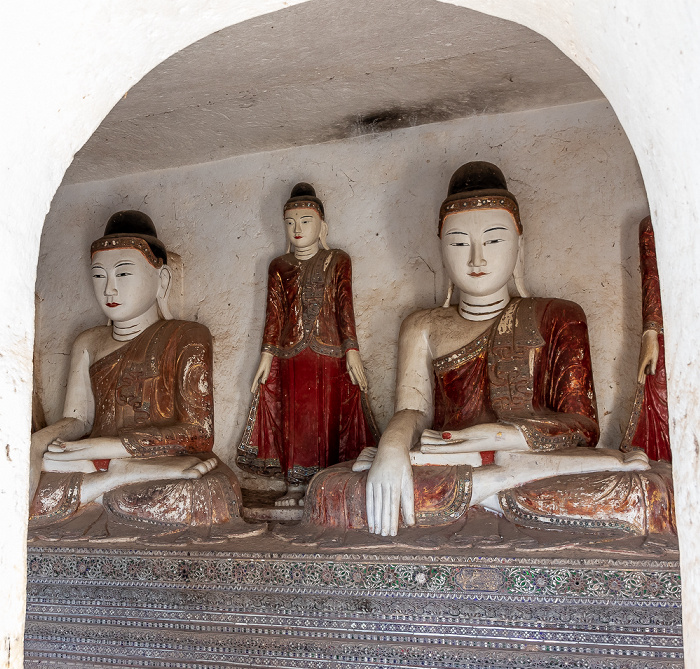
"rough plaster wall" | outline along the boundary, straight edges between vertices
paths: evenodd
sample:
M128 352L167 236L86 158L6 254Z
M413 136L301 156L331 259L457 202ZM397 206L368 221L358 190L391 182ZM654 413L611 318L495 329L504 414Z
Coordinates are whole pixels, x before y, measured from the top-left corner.
M285 250L280 208L296 180L314 182L326 205L331 246L346 249L353 259L355 304L360 344L369 374L372 403L382 428L392 413L397 334L401 320L417 308L437 306L444 300L445 282L436 232L436 216L452 171L467 159L491 160L502 167L520 204L526 233L526 280L533 294L564 297L580 303L588 314L604 445L616 447L627 424L640 331L640 296L636 228L648 209L634 154L608 105L600 101L542 110L471 118L348 140L229 159L218 162L64 187L58 191L44 228L37 285L39 299L37 349L44 406L49 422L60 418L70 344L80 330L104 321L91 293L87 252L90 241L100 235L108 215L122 208L139 208L152 216L166 245L183 257L185 277L184 317L198 320L210 327L215 340L216 451L232 463L250 399L249 387L257 363L264 313L267 264Z
M64 179L64 184L109 179L129 174L207 162L249 154L354 137L377 129L391 130L483 114L505 113L603 98L589 77L548 40L517 24L433 0L352 1L314 0L215 32L160 64L129 90L77 154ZM313 39L306 39L312 24Z

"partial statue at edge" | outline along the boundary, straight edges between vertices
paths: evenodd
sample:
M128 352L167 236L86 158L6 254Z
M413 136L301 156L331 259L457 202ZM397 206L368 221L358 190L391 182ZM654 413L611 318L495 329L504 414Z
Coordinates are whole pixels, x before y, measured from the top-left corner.
M642 278L642 303L643 331L638 370L638 384L631 419L621 447L623 451L638 449L643 450L650 459L671 462L672 458L669 433L663 321L661 298L654 233L650 216L641 221L639 229L640 263Z
M327 247L326 238L328 230L323 204L310 184L298 183L283 208L288 253L274 259L269 265L266 315L261 357L251 391L255 394L238 452L237 463L243 470L285 479L287 493L275 503L281 506L303 505L307 482L320 470L336 463L354 459L364 448L376 445L378 434L366 395L367 380L359 352L353 306L351 260L344 251Z
M646 534L675 532L672 480L669 467L650 468L644 452L595 449L599 434L586 320L580 306L566 300L509 296L507 285L518 263L522 229L517 201L508 190L502 172L489 162L468 163L455 172L440 211L438 233L449 278L459 290L459 305L415 312L403 322L399 338L395 412L376 449L365 449L355 463L340 464L319 473L309 485L304 522L395 536L400 526L448 524L464 516L470 506L478 505L492 510L523 527Z
M32 434L30 494L34 494L30 512L30 534L47 538L79 537L88 528L102 527L103 536L179 533L194 528L242 529L240 488L234 473L213 455L214 431L211 335L205 325L172 319L166 303L171 280L166 251L149 216L137 211L121 211L110 217L103 236L91 245L91 272L96 298L111 324L92 328L79 335L73 346L62 420Z

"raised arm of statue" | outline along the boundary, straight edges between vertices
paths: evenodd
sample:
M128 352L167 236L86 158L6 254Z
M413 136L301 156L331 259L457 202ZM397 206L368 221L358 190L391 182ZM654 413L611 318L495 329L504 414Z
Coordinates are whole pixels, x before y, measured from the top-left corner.
M282 282L276 264L272 263L268 270L266 316L264 329L262 350L258 367L254 376L250 392L254 394L258 391L258 386L266 384L271 372L274 353L279 345L281 334L284 326L285 316Z
M89 330L78 335L72 348L70 366L63 412L64 418L74 418L80 420L85 426L85 433L89 432L93 425L95 410L94 396L92 391L89 370L91 362L89 350L91 348L90 341L94 331Z
M85 461L83 466L89 471L92 460L130 457L118 437L81 438L91 432L94 423L95 407L89 372L91 361L90 351L95 348L95 342L102 328L85 331L80 334L73 345L63 413L63 421L71 421L70 427L66 422L66 428L61 430L61 434L54 437L44 450L44 471L64 471L66 467L74 471L77 461Z
M638 366L638 383L643 382L646 375L656 375L660 350L659 335L663 333L663 319L659 277L656 256L655 238L650 217L646 217L640 224L639 234L640 252L640 265L642 276L642 299L643 333Z
M639 232L640 254L640 265L642 276L642 301L643 331L654 330L658 333L663 333L663 317L661 299L660 282L656 254L655 240L651 217L646 217L640 224Z
M359 350L357 338L352 291L352 266L350 257L345 252L338 252L333 280L334 282L333 290L336 296L335 302L333 306L336 312L338 331L342 346L345 351L352 349Z
M94 400L90 386L89 372L90 358L86 342L87 331L78 336L72 348L66 394L62 419L34 433L31 440L29 500L33 499L41 475L43 458L51 446L55 447L62 443L79 439L90 432L94 416Z
M352 269L350 257L344 253L337 260L338 270L335 275L337 300L336 304L338 328L346 359L346 367L352 383L358 386L363 393L368 391L368 383L358 346L355 321L352 291Z
M638 389L628 427L621 445L621 450L642 449L651 459L671 461L671 448L668 418L667 385L665 363L665 349L660 284L656 255L655 239L651 218L647 217L641 221L639 228L640 266L642 277L642 338L637 370Z
M285 294L282 277L280 275L280 264L274 262L269 265L268 272L266 314L262 346L262 352L273 355L278 351L287 316L285 306Z

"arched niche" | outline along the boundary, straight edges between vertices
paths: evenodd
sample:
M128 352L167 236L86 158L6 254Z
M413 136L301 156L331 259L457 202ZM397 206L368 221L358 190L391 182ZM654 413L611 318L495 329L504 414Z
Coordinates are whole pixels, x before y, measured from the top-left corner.
M382 428L392 415L397 334L402 319L414 310L442 305L446 287L436 232L437 212L452 173L461 163L478 158L499 164L520 204L525 224L525 280L534 295L563 297L581 304L588 315L602 431L601 445L617 448L624 434L633 398L640 323L637 224L649 210L635 155L607 100L588 77L545 38L520 25L444 3L406 0L393 8L405 18L398 25L394 13L368 2L346 5L331 13L328 1L316 0L224 29L189 46L154 68L119 101L74 159L54 199L43 229L38 273L35 378L49 423L60 419L71 344L79 332L101 321L88 276L88 248L114 210L133 208L150 214L169 250L183 258L186 278L181 315L205 323L213 333L216 349L217 451L232 467L247 415L264 316L267 263L285 250L280 210L294 182L311 181L326 204L331 244L349 252L353 260L355 303L361 347L371 383L370 398ZM297 40L313 24L315 38Z
M3 553L5 572L14 576L7 592L9 614L21 607L22 537L26 513L25 488L27 429L29 422L33 281L42 219L74 151L81 146L127 87L164 58L210 32L280 7L281 3L237 3L236 8L191 3L143 9L130 2L122 3L108 24L76 3L73 8L63 5L60 16L46 12L39 23L22 16L16 38L31 27L34 38L25 50L24 68L11 81L12 91L23 96L24 108L15 112L19 127L35 130L22 136L8 125L8 149L4 159L9 172L2 185L9 211L2 229L6 261L3 266L4 292L9 300L3 344L12 353L3 360L3 391L8 399L2 410L3 435L7 444L7 477L3 472L2 499L13 520L7 531L8 546ZM692 338L699 312L697 293L680 288L698 273L692 262L700 247L697 229L698 203L692 188L698 177L697 139L684 130L692 126L693 94L683 85L698 63L695 36L698 14L685 15L681 3L661 8L653 4L599 8L583 2L542 2L525 7L515 1L458 3L525 24L553 41L591 76L612 104L636 151L657 225L668 328L672 430L678 453L686 466L676 474L685 602L692 601L695 588L693 552L697 544L692 517L698 456L693 447L697 412L694 397L699 388ZM21 614L9 616L7 658L18 658L21 641ZM688 606L685 611L686 657L693 658L693 621ZM82 15L84 30L71 40L61 39L70 32L70 9ZM28 174L35 175L32 190L21 188ZM672 241L680 232L683 246L672 250ZM676 13L678 21L663 20Z

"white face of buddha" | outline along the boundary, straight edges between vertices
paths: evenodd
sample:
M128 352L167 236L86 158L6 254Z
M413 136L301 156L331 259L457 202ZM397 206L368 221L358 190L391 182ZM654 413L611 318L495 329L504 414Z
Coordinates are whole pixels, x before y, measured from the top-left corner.
M285 211L284 216L287 237L293 248L303 249L316 244L319 240L322 227L322 219L318 212L311 208L296 208Z
M142 316L157 303L158 292L161 287L161 270L153 267L139 250L125 248L99 251L93 255L91 269L92 278L96 297L104 313L114 322L125 322Z
M517 260L519 247L519 236L514 219L506 209L473 209L450 214L444 219L441 242L444 262L452 282L464 294L479 297L485 297L495 293L506 285L512 274Z

